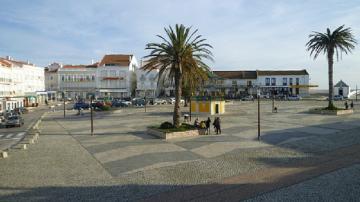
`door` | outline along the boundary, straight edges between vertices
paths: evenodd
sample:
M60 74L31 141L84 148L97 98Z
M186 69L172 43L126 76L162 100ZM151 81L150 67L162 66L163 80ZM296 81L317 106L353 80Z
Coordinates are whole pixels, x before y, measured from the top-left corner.
M219 114L219 104L215 104L215 114Z
M343 96L343 89L341 87L339 90L339 95L342 96Z

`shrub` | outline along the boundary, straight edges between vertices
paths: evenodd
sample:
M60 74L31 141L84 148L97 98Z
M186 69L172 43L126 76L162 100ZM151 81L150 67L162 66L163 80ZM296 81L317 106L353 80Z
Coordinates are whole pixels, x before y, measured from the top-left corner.
M107 105L104 105L99 108L104 111L108 111L112 108L111 107Z
M160 129L169 129L174 127L172 123L168 122L164 122L160 125Z

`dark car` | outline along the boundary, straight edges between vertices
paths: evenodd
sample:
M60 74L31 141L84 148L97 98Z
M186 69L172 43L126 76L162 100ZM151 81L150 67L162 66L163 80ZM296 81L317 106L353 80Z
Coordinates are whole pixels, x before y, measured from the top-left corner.
M24 119L22 117L18 116L10 116L12 117L8 117L6 120L5 125L7 127L11 127L15 126L19 127L24 124Z
M92 105L93 108L100 108L104 106L104 102L100 101L96 101L98 102L93 102Z
M146 102L145 99L141 98L135 98L137 99L133 99L132 104L135 106L144 106Z
M90 107L91 106L87 103L83 102L77 102L79 103L75 103L73 107L73 109L77 110L82 109L89 109Z

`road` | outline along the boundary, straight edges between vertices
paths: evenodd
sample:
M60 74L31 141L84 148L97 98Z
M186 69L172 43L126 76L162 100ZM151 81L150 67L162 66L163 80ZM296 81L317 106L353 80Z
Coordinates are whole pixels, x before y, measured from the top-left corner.
M4 128L0 128L0 151L6 150L12 146L15 145L22 140L26 133L36 121L40 118L43 113L49 110L46 106L41 106L39 107L31 110L27 113L22 115L24 119L24 125L20 127Z

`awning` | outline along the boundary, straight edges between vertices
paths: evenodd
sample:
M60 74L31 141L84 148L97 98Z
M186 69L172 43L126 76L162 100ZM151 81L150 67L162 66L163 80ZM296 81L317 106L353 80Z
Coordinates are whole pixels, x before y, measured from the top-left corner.
M305 88L318 87L318 85L314 85L308 84L310 85L290 85L291 88Z
M127 93L130 92L126 89L99 89L98 92L114 93Z

